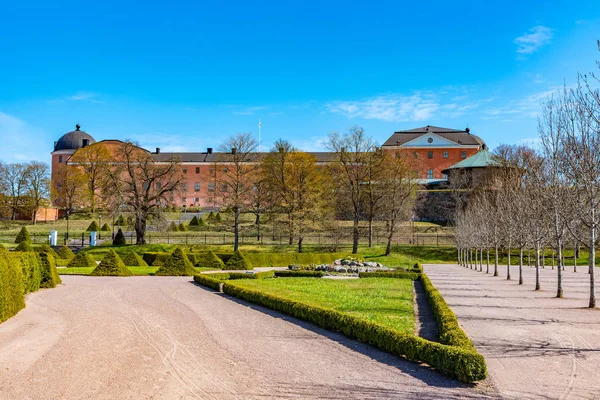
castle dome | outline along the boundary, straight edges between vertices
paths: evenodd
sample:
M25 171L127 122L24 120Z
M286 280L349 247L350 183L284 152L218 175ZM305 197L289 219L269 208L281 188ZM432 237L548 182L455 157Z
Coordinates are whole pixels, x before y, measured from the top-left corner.
M65 134L55 143L54 147L54 151L63 150L76 150L80 148L85 146L90 145L96 142L92 136L85 132L80 130L80 126L78 123L76 126L76 130L69 132Z

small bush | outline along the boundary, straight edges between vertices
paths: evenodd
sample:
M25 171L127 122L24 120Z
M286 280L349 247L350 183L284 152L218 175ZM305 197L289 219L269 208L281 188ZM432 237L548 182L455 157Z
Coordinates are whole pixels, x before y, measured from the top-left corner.
M90 254L86 252L81 251L74 256L74 257L67 265L68 268L78 268L95 267L98 265L94 259Z
M57 271L54 257L48 253L40 253L39 257L41 261L41 277L40 288L52 288L61 283L61 279Z
M274 271L274 276L277 277L309 277L320 278L324 276L324 272L322 271L317 271L295 270L283 270L281 271Z
M40 287L41 279L41 259L34 253L32 252L24 253L17 253L9 254L10 258L9 262L21 266L23 281L24 294L37 291Z
M212 278L222 280L226 280L230 279L230 273L224 272L221 272L217 273L202 274L203 276L207 276Z
M172 232L176 232L179 231L178 226L173 220L170 225L168 230Z
M200 218L198 223L198 227L204 227L206 225L203 219L201 218Z
M415 272L423 272L423 269L421 263L418 263L414 264L412 269L414 273Z
M16 237L15 242L15 244L19 244L24 242L28 243L32 243L32 241L29 233L26 227L24 225Z
M206 220L207 223L214 223L215 221L215 215L213 211L211 211L207 217Z
M164 263L164 265L159 268L155 275L164 276L192 276L197 273L193 266L181 248L177 248Z
M132 272L127 268L116 252L112 249L110 249L103 259L101 263L92 271L90 275L95 276L133 276Z
M218 269L223 269L225 265L221 259L212 251L209 250L208 252L198 254L198 259L195 265L197 267L209 268Z
M141 256L137 253L133 251L132 251L128 253L122 258L123 263L127 266L147 267L148 265Z
M121 228L119 228L118 231L113 240L113 245L116 246L124 245L126 244L126 240Z
M43 245L37 248L36 251L39 253L48 253L52 255L55 259L58 258L60 258L57 253L53 250L51 246L47 244L43 244Z
M33 248L30 243L31 242L24 241L20 243L19 244L15 249L15 251L22 252L33 252Z
M199 274L194 276L194 281L203 286L205 286L213 289L219 291L223 281L222 279L214 277L214 275L226 275L224 274Z
M220 223L222 222L222 218L220 213L218 211L215 216L215 221L216 223Z
M62 246L57 250L58 258L68 260L74 259L75 255L71 249L67 246Z
M100 230L104 232L106 232L110 231L110 228L106 222L101 228Z
M252 265L248 262L240 251L235 251L227 261L224 269L233 270L248 270L252 269Z
M126 225L126 221L122 214L115 221L113 225L116 226L122 226Z
M191 227L195 227L200 226L199 223L199 218L196 216L194 216L189 223L190 228Z
M187 232L188 230L185 224L184 223L180 223L178 227L178 231L183 232Z
M96 221L92 221L88 227L86 229L87 232L91 232L93 231L95 232L99 231L99 227Z
M359 278L390 278L409 279L414 281L420 279L420 274L415 272L393 271L378 271L374 272L359 272Z
M11 262L11 257L6 249L0 248L0 322L4 321L18 313L21 309L25 307L23 278L21 266L17 263Z

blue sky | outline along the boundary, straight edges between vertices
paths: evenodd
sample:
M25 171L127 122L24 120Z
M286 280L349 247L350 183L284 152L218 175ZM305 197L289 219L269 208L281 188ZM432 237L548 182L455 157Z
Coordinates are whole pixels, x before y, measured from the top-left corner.
M540 103L551 90L564 83L574 85L577 73L593 71L600 54L595 41L600 38L600 8L595 1L542 1L402 2L302 1L209 2L199 1L147 2L107 1L0 1L0 139L0 161L49 160L53 142L77 124L97 139L134 139L147 148L161 147L165 151L198 151L217 146L224 138L239 132L257 132L257 121L261 117L263 149L282 136L304 150L322 150L327 133L361 125L381 144L396 130L428 125L470 129L494 147L501 143L519 143L536 137L536 118Z

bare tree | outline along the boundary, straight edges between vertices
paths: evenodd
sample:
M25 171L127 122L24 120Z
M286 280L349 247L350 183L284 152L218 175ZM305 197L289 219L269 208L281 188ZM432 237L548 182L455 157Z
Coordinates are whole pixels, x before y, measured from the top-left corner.
M52 190L52 195L53 203L61 207L66 211L70 213L76 208L84 205L86 201L87 195L85 189L87 182L86 178L79 168L75 168L66 164L60 164L54 173L54 180Z
M27 197L30 202L32 223L35 225L37 221L37 212L41 205L43 200L48 200L50 196L50 185L49 166L45 163L34 161L28 163L26 167L26 189Z
M257 161L255 152L257 147L257 143L250 133L242 133L228 138L220 147L219 161L225 166L218 178L219 185L220 185L218 193L224 206L232 210L234 217L234 251L237 251L239 247L239 222L240 214L249 207L250 201L254 188L254 183L259 173L258 169L260 165Z
M368 247L372 247L373 243L373 221L380 212L381 207L386 194L379 183L382 178L386 168L384 154L382 148L375 148L375 150L366 157L366 178L364 184L365 188L364 195L366 206L366 215L368 222Z
M68 161L68 164L79 165L84 175L87 179L87 193L92 214L95 213L97 205L97 199L99 195L103 194L100 189L105 185L109 175L109 171L111 167L113 156L104 143L100 142L78 149Z
M19 163L10 163L4 165L0 175L0 183L4 190L8 199L7 203L11 214L10 219L15 221L19 210L23 205L27 187L27 165Z

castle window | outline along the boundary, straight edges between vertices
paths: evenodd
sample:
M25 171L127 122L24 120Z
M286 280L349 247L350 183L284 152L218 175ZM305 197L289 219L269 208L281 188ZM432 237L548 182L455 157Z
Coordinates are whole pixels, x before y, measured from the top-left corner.
M187 168L183 168L183 173L186 174L187 174Z
M199 191L200 189L200 182L196 182L194 185L194 189L195 191Z
M61 163L63 162L63 158L62 155L59 155L58 162Z
M444 151L444 153L443 158L446 159L448 158L448 151Z
M428 159L433 159L433 151L428 151Z
M427 175L427 179L433 179L433 170L431 169L429 169Z
M467 157L466 152L464 151L461 152L461 157L462 159L466 159Z
M208 190L209 192L213 192L214 190L215 184L213 183L208 183Z
M196 172L197 174L200 173L200 167L196 167Z

